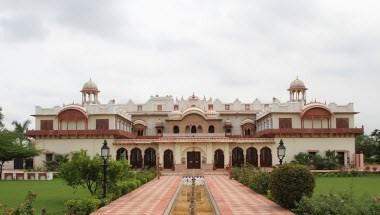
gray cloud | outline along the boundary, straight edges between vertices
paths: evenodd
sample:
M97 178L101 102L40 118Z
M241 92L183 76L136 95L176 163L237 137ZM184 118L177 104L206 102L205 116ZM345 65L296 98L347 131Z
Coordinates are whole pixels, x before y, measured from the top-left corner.
M156 1L78 1L38 0L34 1L0 0L0 71L4 88L8 92L0 94L0 103L3 107L8 127L12 120L22 120L32 114L35 105L52 106L79 100L81 86L91 76L100 87L103 103L114 97L121 103L131 99L142 103L152 95L159 94L163 95L170 94L176 97L186 97L194 91L198 95L232 101L237 97L246 102L252 102L256 97L264 101L271 101L273 96L285 101L289 98L286 90L289 84L297 75L306 82L309 89L309 98L341 104L355 101L356 109L362 113L358 115L357 126L366 125L367 131L380 127L377 111L380 74L379 16L380 3L367 1L359 3L355 1L275 1L244 0L232 1L223 0L207 1L176 1L172 0Z

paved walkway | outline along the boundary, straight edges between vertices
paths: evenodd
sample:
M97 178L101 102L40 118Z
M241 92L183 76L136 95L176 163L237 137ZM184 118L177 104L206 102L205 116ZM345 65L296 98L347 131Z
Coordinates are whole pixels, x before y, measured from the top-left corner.
M254 192L249 188L245 186L234 180L230 180L228 176L206 176L206 181L210 191L216 202L222 215L250 215L254 214L261 215L287 215L294 214L289 211L282 208L273 202L269 200L263 196Z
M174 194L181 181L181 177L177 176L162 176L159 180L155 179L152 181L114 201L108 205L100 209L92 215L155 215L159 215L163 214Z

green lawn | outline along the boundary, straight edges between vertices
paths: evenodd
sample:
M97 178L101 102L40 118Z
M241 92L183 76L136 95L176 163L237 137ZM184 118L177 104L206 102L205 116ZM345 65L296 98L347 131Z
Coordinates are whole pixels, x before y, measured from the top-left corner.
M83 188L79 188L75 190L70 187L66 185L64 181L60 179L56 179L52 181L0 181L0 203L8 206L9 207L15 207L21 203L24 199L26 195L29 190L37 194L36 202L33 205L39 215L42 208L46 208L49 215L52 214L57 214L61 215L64 214L65 210L64 202L69 199L78 198L89 196L89 192Z
M352 190L353 193L356 198L360 198L365 196L369 196L370 198L374 196L380 196L380 175L375 176L349 177L316 177L316 187L313 194L322 194L322 193L326 194L330 192L333 193L348 191Z

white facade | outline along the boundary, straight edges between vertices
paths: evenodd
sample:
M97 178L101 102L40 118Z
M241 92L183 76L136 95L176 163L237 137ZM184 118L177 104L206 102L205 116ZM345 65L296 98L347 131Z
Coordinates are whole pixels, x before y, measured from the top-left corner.
M306 103L306 86L298 79L291 83L289 90L290 96L289 102L282 102L274 98L272 103L262 103L257 99L250 103L243 103L237 99L231 103L224 103L218 99L197 98L194 94L187 99L176 99L170 96L153 96L146 103L140 104L130 101L125 104L117 104L114 100L106 104L101 104L98 99L99 91L95 83L90 80L82 87L82 104L73 104L61 107L46 108L36 107L35 118L36 129L27 132L29 136L33 138L38 148L43 150L43 154L33 160L36 167L43 165L44 160L54 158L54 154L67 154L83 149L91 155L97 155L105 138L110 145L112 158L127 157L134 167L155 166L157 158L161 168L174 169L197 168L208 169L225 168L231 165L241 165L247 162L258 166L269 167L278 164L277 151L278 142L282 139L287 149L285 161L290 162L298 152L304 152L323 153L328 150L334 150L342 155L344 164L351 165L354 160L355 148L355 137L363 132L363 128L355 128L355 111L352 103L341 106L334 103L326 104L314 102Z

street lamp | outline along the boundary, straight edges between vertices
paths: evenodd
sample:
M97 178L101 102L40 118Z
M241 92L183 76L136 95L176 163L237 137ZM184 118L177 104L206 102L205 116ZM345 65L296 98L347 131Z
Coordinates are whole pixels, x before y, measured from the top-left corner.
M103 162L103 198L107 197L106 196L106 177L107 165L107 161L109 157L110 151L109 147L107 146L107 142L108 141L104 140L103 145L101 148L101 156L103 160L104 164Z
M279 160L280 164L281 166L283 161L283 160L285 156L286 150L285 146L284 145L283 140L281 139L278 147L277 148L277 156Z

